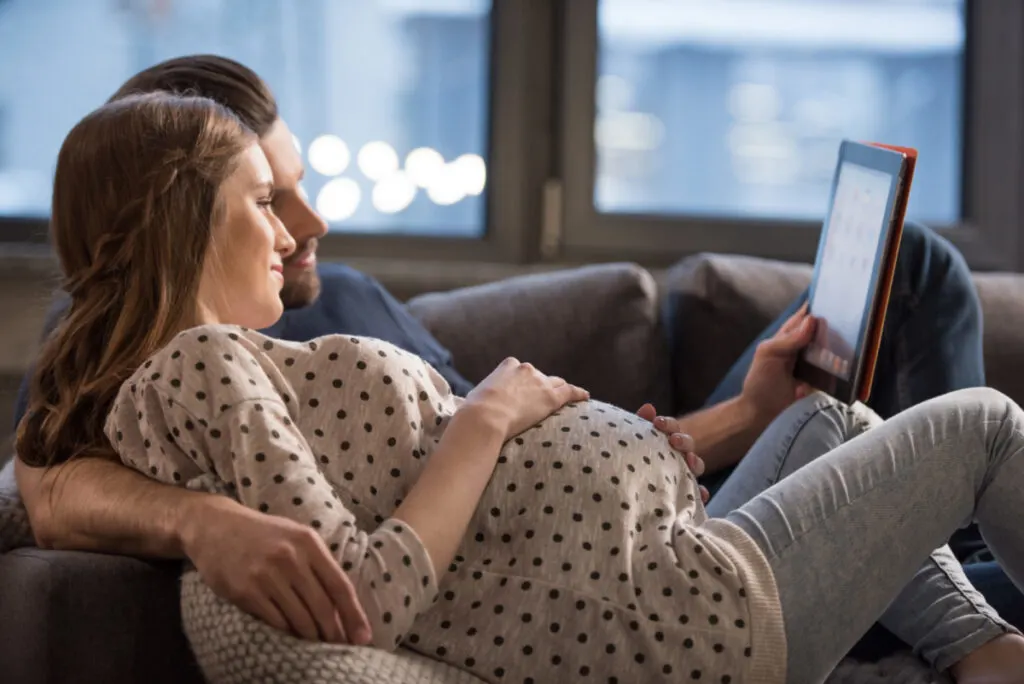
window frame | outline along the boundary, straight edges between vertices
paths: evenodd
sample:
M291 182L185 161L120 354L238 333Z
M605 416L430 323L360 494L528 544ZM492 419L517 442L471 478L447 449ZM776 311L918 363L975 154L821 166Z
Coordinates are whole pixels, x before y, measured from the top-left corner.
M598 0L493 0L491 18L488 148L488 179L483 236L462 238L380 233L366 234L331 232L320 242L322 260L358 259L521 264L564 264L627 259L652 267L666 266L688 255L703 252L737 253L793 261L812 262L816 253L819 222L598 213L592 204L596 159L594 137L598 34ZM1024 3L986 3L967 0L967 19L962 184L964 220L955 225L934 227L962 251L975 270L1024 271L1024 240L1018 234L1024 212L1019 197L1024 178ZM0 217L0 242L20 254L22 247L47 244L47 218Z
M451 237L379 232L369 233L330 232L321 239L318 254L323 261L353 258L480 261L514 263L526 261L535 251L544 183L547 178L551 152L553 90L551 86L551 66L554 56L552 39L555 13L553 5L546 0L491 0L487 144L487 184L481 237ZM45 244L48 240L48 218L0 216L0 245L14 243Z
M564 133L560 152L561 212L558 253L569 260L630 258L646 264L666 265L684 256L704 252L741 253L780 260L814 262L821 222L694 217L682 215L602 214L593 206L596 165L594 142L598 56L598 0L573 0L565 3L561 129ZM962 251L971 266L978 270L1019 270L1024 264L1024 242L1018 236L1021 219L1020 191L1024 189L1024 140L1021 129L1024 107L1024 3L986 3L967 0L966 11L967 26L962 167L962 203L964 219L953 225L933 225Z

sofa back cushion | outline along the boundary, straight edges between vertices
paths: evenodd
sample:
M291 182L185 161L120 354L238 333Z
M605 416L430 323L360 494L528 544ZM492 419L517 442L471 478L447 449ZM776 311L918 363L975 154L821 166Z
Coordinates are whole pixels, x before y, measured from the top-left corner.
M984 320L984 348L986 379L989 385L1005 393L1019 403L1024 405L1024 275L1000 273L978 273L974 278L982 304Z
M810 282L812 267L805 265L729 255L701 254L683 260L664 275L663 282L665 319L670 341L678 411L689 411L700 407L733 363L760 333ZM982 305L984 320L984 348L987 383L1024 405L1024 274L974 274Z
M701 407L734 362L762 331L809 283L811 267L743 256L701 254L683 260L666 272L662 279L663 313L668 336L675 390L674 409L683 414Z
M472 382L479 382L508 355L533 364L548 374L560 376L591 391L592 397L632 409L649 400L660 408L667 405L670 389L666 346L658 321L657 287L650 273L633 264L605 264L538 274L533 274L445 293L429 294L414 298L408 304L411 310L453 355L456 368Z

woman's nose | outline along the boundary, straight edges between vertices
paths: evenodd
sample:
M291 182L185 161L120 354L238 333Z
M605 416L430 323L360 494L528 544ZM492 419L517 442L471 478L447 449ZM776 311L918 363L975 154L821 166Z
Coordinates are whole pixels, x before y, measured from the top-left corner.
M285 259L296 251L296 241L284 226L280 220L277 219L275 229L275 248Z

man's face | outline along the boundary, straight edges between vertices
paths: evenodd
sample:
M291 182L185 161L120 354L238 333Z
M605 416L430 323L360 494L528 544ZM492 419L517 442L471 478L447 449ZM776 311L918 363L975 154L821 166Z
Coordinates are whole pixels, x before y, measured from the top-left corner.
M278 119L260 142L273 174L275 188L274 193L273 210L297 243L295 252L284 261L284 286L280 294L285 308L296 308L310 305L320 293L320 281L316 268L316 252L318 241L327 231L327 225L309 204L300 183L304 175L303 162L293 142L293 135L283 120Z

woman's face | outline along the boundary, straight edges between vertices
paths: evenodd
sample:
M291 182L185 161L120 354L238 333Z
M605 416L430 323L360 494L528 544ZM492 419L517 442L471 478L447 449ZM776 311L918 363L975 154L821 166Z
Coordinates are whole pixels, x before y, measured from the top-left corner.
M217 323L232 324L258 329L273 325L284 312L280 294L284 282L282 261L295 251L295 242L271 208L273 196L273 179L268 162L258 143L254 142L241 154L236 168L219 189L220 220L214 224L210 252L207 256L199 289L200 323Z

